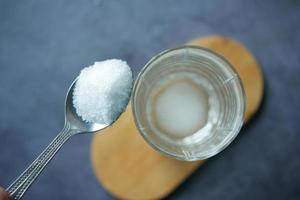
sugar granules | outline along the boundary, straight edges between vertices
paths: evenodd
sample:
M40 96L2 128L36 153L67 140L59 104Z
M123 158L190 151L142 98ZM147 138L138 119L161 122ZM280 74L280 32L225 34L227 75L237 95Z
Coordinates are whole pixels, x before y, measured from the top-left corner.
M114 122L127 106L130 96L133 82L132 71L125 61L113 59L93 63L94 65L84 68L78 77L73 94L73 102L76 112L84 121L111 125Z

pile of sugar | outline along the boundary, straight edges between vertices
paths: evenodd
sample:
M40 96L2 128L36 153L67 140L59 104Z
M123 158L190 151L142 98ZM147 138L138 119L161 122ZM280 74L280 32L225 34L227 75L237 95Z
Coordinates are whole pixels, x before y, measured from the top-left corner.
M94 65L85 68L81 71L77 80L73 94L73 102L76 112L84 121L111 125L125 109L129 100L133 84L132 71L125 61L113 59L93 63Z

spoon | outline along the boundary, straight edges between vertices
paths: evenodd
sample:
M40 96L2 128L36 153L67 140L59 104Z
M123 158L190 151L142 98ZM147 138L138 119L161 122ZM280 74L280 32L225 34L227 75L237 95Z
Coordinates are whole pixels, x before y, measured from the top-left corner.
M5 190L10 194L11 198L17 200L22 198L24 194L36 179L49 162L60 149L65 142L71 137L77 134L86 133L94 133L98 131L102 130L114 123L108 124L91 123L83 121L77 114L73 105L72 98L73 92L77 78L72 84L69 89L65 101L65 124L62 130L55 138L36 159L32 163L10 186ZM123 105L125 111L128 101ZM120 116L122 112L117 114Z

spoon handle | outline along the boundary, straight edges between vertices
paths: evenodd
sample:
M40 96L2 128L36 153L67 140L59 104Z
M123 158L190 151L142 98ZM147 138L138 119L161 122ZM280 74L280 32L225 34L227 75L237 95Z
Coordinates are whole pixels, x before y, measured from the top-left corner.
M11 185L6 189L9 194L10 194L11 198L17 200L22 198L24 194L31 185L36 179L49 162L68 139L77 132L76 131L71 129L69 123L67 123L63 129L55 138L45 149L32 163Z

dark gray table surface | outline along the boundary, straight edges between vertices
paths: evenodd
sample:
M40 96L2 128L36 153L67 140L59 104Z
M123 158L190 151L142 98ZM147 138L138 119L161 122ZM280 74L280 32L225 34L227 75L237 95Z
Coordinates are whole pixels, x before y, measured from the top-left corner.
M167 48L178 46L195 37L216 34L232 37L244 43L253 53L262 67L265 77L265 97L260 111L252 121L242 129L241 133L233 143L225 151L213 158L191 176L187 181L167 198L172 199L272 199L300 199L300 114L300 0L264 1L252 0L216 1L208 0L204 1L190 0L183 1L159 0L146 1L138 0L131 1L111 0L59 0L55 1L47 0L0 0L0 185L8 186L62 128L64 119L63 112L64 97L68 87L81 69L97 60L112 58L126 59L133 68L136 75L143 65L155 54ZM114 199L97 181L92 171L89 154L92 135L81 135L73 138L65 145L30 189L24 199Z

